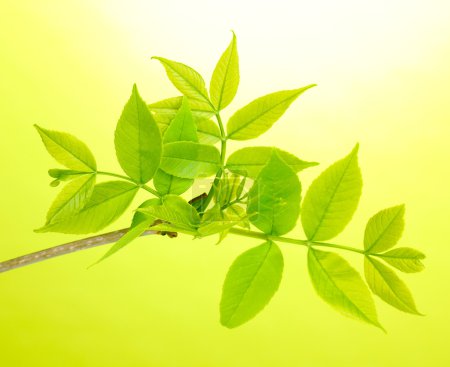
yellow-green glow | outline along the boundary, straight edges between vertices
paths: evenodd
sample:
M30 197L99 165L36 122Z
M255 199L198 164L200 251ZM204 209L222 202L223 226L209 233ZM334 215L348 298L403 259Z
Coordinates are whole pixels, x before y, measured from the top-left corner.
M237 96L224 113L225 121L234 110L255 98L275 91L319 84L299 98L271 131L251 142L257 145L275 145L308 161L322 163L300 174L304 188L327 165L348 153L357 141L360 145L359 157L364 182L363 195L354 219L339 239L339 244L362 246L365 222L379 210L406 202L406 229L400 245L417 248L427 254L424 273L399 275L408 283L423 318L401 313L376 299L380 320L388 334L338 315L316 295L308 277L305 248L281 243L286 269L278 292L264 312L240 328L229 330L219 325L220 288L228 268L238 254L260 242L238 237L227 239L217 247L213 239L194 241L188 239L148 238L139 240L98 266L85 270L105 252L106 248L86 251L0 275L0 366L46 367L155 366L161 367L384 366L449 366L450 298L447 293L450 255L450 175L449 166L450 108L448 88L450 81L450 2L445 0L356 1L232 0L228 1L6 0L0 2L0 159L1 164L0 199L1 237L0 259L5 259L73 240L77 236L32 233L44 223L46 211L56 193L45 170L59 166L46 153L32 124L69 132L86 142L95 154L99 169L120 172L114 153L113 131L134 82L145 100L152 102L177 94L166 77L161 65L150 56L160 56L190 64L203 74L208 83L216 62L236 32L241 66L241 81ZM357 253L345 256L361 272L364 262ZM109 228L121 228L129 223L131 212ZM229 153L248 145L243 142L230 142ZM135 207L147 197L140 192Z

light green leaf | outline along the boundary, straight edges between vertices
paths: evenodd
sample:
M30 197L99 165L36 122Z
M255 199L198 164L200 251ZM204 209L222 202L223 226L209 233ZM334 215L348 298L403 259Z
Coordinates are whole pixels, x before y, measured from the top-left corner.
M189 141L198 142L197 133L197 128L192 115L189 105L188 99L185 96L179 110L165 132L163 139L164 144L173 142L182 141Z
M264 308L273 296L277 290L281 281L284 265L282 253L274 242L269 241L265 243L249 250L240 255L232 264L227 274L223 287L221 300L220 304L221 324L229 328L234 328L250 320Z
M93 265L97 264L109 257L127 245L135 239L142 235L152 224L155 218L148 216L141 212L136 212L133 218L132 223L129 230L95 263ZM160 199L149 199L141 204L138 208L143 208L151 206L160 204Z
M349 155L333 164L328 168L312 183L307 192L303 202L301 219L304 230L308 239L318 241L331 239L341 232L350 221L358 205L362 190L362 179L360 170L358 165L357 156L359 145L356 146Z
M365 232L364 241L364 247L366 252L371 253L377 253L385 251L395 246L401 237L404 227L404 221L405 205L401 205L393 207L381 211L376 214L368 221Z
M220 204L220 207L224 207L234 200L238 199L238 190L240 189L241 181L240 177L234 174L230 175L225 173L222 177L218 182L214 189L214 198L216 202Z
M183 95L178 97L173 97L160 101L153 103L148 106L150 110L153 114L158 124L169 125L177 113L181 106L183 98ZM189 101L191 111L195 119L207 119L214 116L214 112L211 108L209 103L190 98Z
M200 223L200 218L196 210L192 206L179 196L173 195L168 195L163 198L163 204L139 209L137 210L154 218L170 223L172 225L189 230L196 229Z
M198 230L199 236L203 237L218 233L223 233L226 235L227 230L234 226L240 224L245 218L229 217L226 212L222 211L220 205L216 204L215 206L205 212ZM225 237L223 235L222 239Z
M88 201L92 194L96 179L96 174L89 174L75 179L67 184L58 195L52 204L47 214L47 220L46 225L73 215L81 210Z
M185 97L181 106L177 114L169 126L164 136L163 141L164 144L180 141L189 141L196 142L198 141L195 123L192 116L187 98ZM154 185L158 192L164 195L171 194L182 194L191 187L194 182L193 179L180 178L169 174L160 169L156 173L154 179Z
M61 182L62 181L70 181L74 179L79 178L85 175L91 175L92 173L93 172L79 171L63 169L49 169L48 173L50 177L54 178L54 179L50 184L50 186L55 187L57 187Z
M301 94L315 85L310 85L305 87L293 90L289 90L277 92L261 97L255 100L239 110L230 118L227 127L228 138L234 140L247 140L257 137L269 129L284 113L293 101Z
M56 159L59 163L72 170L81 171L96 171L97 166L96 165L95 159L87 146L81 141L72 135L62 132L47 130L37 125L34 125L40 135L43 142L47 150L52 157Z
M136 85L134 85L131 96L124 109L120 117L116 128L114 140L117 158L122 168L126 174L138 183L146 183L153 177L160 163L162 147L161 135L158 127L147 107L145 103L139 95Z
M195 99L210 105L210 103L204 80L200 74L192 68L184 64L160 57L152 57L161 62L165 69L168 77L176 88L184 95L190 98ZM213 110L212 105L210 110Z
M90 199L86 205L78 212L69 217L53 222L41 228L36 230L36 232L57 232L71 234L82 234L94 232L101 230L122 215L133 199L139 187L131 183L120 181L110 181L96 185Z
M403 247L405 248L397 248L381 254L376 255L386 262L392 266L403 272L408 273L413 273L422 271L425 268L421 260L425 259L425 255L421 252L411 248Z
M267 164L261 171L257 179L249 192L247 210L251 223L266 234L277 235L282 235L292 230L295 226L299 215L301 194L301 185L295 172L279 157L278 153L275 152Z
M280 149L272 147L262 147L247 147L236 151L232 154L229 157L226 164L226 168L235 173L243 175L252 178L256 178L262 169L270 159L271 155L275 151L279 154L280 158L296 172L298 172L309 167L318 165L318 163L304 161L289 153Z
M160 168L155 175L153 179L153 183L158 192L162 195L173 194L179 195L187 191L194 183L194 179L177 177L167 173Z
M356 270L350 266L350 264L340 256L334 253L315 250L309 247L308 254L308 269L314 287L321 298L333 307L346 316L364 321L378 327L382 328L378 321L375 306L370 293L367 287Z
M210 91L211 101L217 110L221 110L228 106L235 96L238 88L240 76L239 75L239 63L236 38L235 34L233 33L232 41L219 60L212 75L210 86Z
M239 221L238 226L250 229L250 225L249 216L248 217L246 211L242 206L236 205L231 205L224 210L229 219L236 221Z
M419 315L413 298L408 288L398 277L392 270L378 261L368 256L365 256L364 265L365 273L365 277L368 284L373 293L377 295L387 303L400 310L406 312Z
M207 177L215 174L220 167L221 160L219 151L215 147L208 145L191 142L175 142L173 143L169 143L164 146L163 157L161 163L161 168L167 173L179 177L186 178Z
M209 119L198 118L194 121L196 121L197 129L197 133L200 143L205 144L214 144L221 140L220 131L216 123Z

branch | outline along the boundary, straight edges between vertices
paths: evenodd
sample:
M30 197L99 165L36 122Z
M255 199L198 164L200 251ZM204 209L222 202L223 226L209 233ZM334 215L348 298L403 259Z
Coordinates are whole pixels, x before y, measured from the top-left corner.
M116 242L124 235L128 232L129 228L123 229L87 238L82 239L64 244L49 248L36 252L8 260L0 263L0 273L12 270L21 267L29 265L59 256L91 248ZM155 235L163 235L164 233L152 230L147 230L140 236Z

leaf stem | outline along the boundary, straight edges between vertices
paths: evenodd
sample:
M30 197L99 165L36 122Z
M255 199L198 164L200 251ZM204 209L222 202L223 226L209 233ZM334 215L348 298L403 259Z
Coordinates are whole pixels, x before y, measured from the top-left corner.
M110 172L102 171L96 171L97 174L119 178L133 183L137 185L141 188L151 193L155 196L159 198L162 196L155 190L148 186L147 185L138 183L129 177L122 175Z
M203 212L207 209L208 206L211 201L214 194L214 190L219 181L222 176L224 170L226 154L226 148L227 138L225 132L223 123L219 111L216 111L215 115L219 126L221 137L221 167L217 172L212 185L202 206L200 211Z
M308 246L326 247L339 249L353 252L357 253L364 254L364 250L359 249L347 246L329 243L304 240L290 238L286 237L276 236L267 235L263 233L252 231L235 228L231 228L228 232L238 235L265 240L270 240L279 242L288 243L305 246L310 247Z

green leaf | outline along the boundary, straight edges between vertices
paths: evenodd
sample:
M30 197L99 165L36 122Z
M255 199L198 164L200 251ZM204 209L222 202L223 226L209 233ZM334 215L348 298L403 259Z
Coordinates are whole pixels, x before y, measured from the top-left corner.
M160 101L153 103L148 106L150 110L153 114L157 122L165 125L169 125L177 113L181 106L183 98L183 96L179 96L177 97L173 97ZM209 103L190 98L189 102L192 114L197 119L207 119L214 116L214 112L211 108Z
M116 128L114 140L117 158L122 168L126 174L138 183L146 183L153 177L160 163L162 147L161 136L159 129L145 103L139 95L136 85L134 85L131 96L124 109L120 117Z
M56 159L59 163L72 170L81 171L96 171L97 166L96 165L95 159L87 146L81 141L72 135L62 132L47 130L37 125L34 125L40 135L43 142L47 150L52 157Z
M234 216L232 217L228 216L226 212L222 211L220 205L216 204L215 206L205 212L202 218L198 231L200 237L203 237L218 233L222 233L221 239L222 241L229 229L236 225L240 224L244 219L239 217Z
M282 254L278 247L275 243L269 241L265 243L249 250L240 255L232 264L227 274L223 287L220 305L221 324L229 328L234 328L250 320L264 308L273 296L277 290L281 281L284 264Z
M200 143L205 144L214 144L221 140L220 131L216 123L209 119L200 118L196 119L197 131L198 138Z
M197 128L192 115L189 105L188 99L185 96L178 112L173 119L167 129L163 138L163 144L174 142L181 141L189 141L198 142L197 133Z
M155 59L161 62L165 69L168 77L175 87L184 95L190 98L195 99L210 105L210 103L204 80L200 74L192 68L182 63L177 62L160 57L154 57L151 59ZM212 105L210 110L213 110Z
M181 106L176 116L169 126L164 136L163 141L164 144L180 141L189 141L196 142L198 141L196 127L193 117L189 108L189 104L187 98L184 98ZM155 175L154 180L154 185L158 192L164 195L169 194L182 194L191 187L194 182L193 179L180 178L169 174L160 169L159 169Z
M357 156L359 145L356 146L349 155L333 164L328 168L312 183L307 192L303 202L302 211L302 224L306 235L309 240L319 241L331 239L341 232L350 221L358 205L362 190L362 179L360 170L358 165Z
M225 212L228 218L235 221L239 221L238 226L244 227L245 228L250 229L250 225L249 216L248 217L246 211L242 206L236 205L231 205L225 209Z
M78 212L69 217L54 222L34 231L39 232L57 232L71 234L82 234L94 232L101 230L122 215L133 199L139 188L136 184L120 181L110 181L96 185L90 199L86 205Z
M421 260L425 259L425 255L421 252L411 248L403 247L405 248L397 248L384 253L376 255L392 266L403 272L408 273L413 273L422 271L425 268Z
M248 199L247 213L250 215L252 224L265 233L273 235L282 235L292 230L295 226L299 215L301 194L301 185L296 174L275 152L267 164L261 171L257 179L249 192Z
M175 142L173 143L169 143L164 146L163 157L161 163L161 168L167 173L179 177L186 178L207 177L215 174L220 167L221 160L219 151L215 147L208 145L191 142Z
M50 186L55 187L57 187L61 182L62 181L70 181L74 179L79 178L85 175L91 175L92 173L93 172L79 171L63 169L49 169L48 173L50 177L54 178L54 179L50 184Z
M409 313L420 315L420 314L417 310L415 303L411 294L404 282L399 279L396 273L380 262L368 256L365 256L364 264L365 276L367 282L372 292L378 296L387 303L400 310Z
M321 251L309 247L308 254L308 269L314 287L321 298L326 302L343 314L352 318L358 319L378 327L382 328L378 321L375 306L370 293L367 287L356 270L349 265L349 263L340 256L334 253Z
M168 195L163 198L163 205L152 206L145 208L137 209L141 212L152 217L169 223L175 226L189 230L195 230L200 223L200 218L196 210L192 206L179 196L173 195Z
M236 112L229 120L227 127L228 138L234 140L247 140L257 137L269 129L284 113L293 101L301 94L315 85L310 85L305 87L293 90L289 90L277 92L258 98Z
M236 94L238 88L240 76L239 75L239 63L236 38L235 34L233 33L232 41L219 60L212 75L210 86L210 92L211 100L217 110L221 110L230 104Z
M136 212L133 218L132 223L129 230L95 263L93 265L97 264L114 254L118 251L143 234L152 224L154 220L153 218L148 216L141 212ZM154 205L160 205L160 199L149 199L141 204L138 208L145 208Z
M395 246L401 237L404 227L404 221L405 205L401 205L393 207L381 211L376 214L368 221L365 232L364 241L364 247L366 252L371 253L377 253L385 251Z
M162 195L172 194L179 195L187 191L194 183L194 179L177 177L167 173L160 168L155 175L153 179L154 185L158 192Z
M282 160L292 168L296 172L298 172L309 167L315 166L319 163L304 161L289 153L280 149L272 147L264 147L247 147L236 151L232 154L229 157L226 164L226 168L235 173L246 176L250 178L256 178L262 169L270 159L273 152L276 151Z
M80 211L88 201L92 194L96 179L96 174L88 174L90 175L82 176L68 183L61 191L52 204L47 214L47 218L46 225L63 219L71 216Z
M214 192L214 198L216 202L220 204L220 208L226 206L240 197L238 195L241 188L242 181L239 176L234 174L228 175L225 173L219 181L215 187Z

